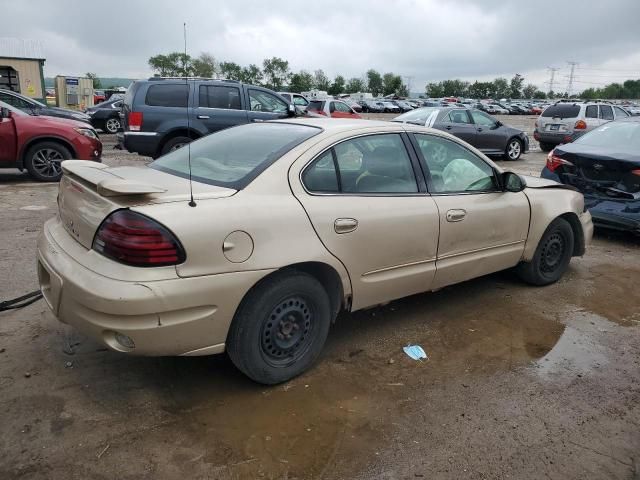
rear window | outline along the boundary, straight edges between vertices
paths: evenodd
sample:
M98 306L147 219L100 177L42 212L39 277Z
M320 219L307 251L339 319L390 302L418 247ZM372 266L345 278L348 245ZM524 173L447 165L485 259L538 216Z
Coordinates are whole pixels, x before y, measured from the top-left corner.
M307 107L307 110L314 110L319 111L323 110L324 101L322 101L312 100Z
M559 104L550 106L542 113L542 117L569 118L573 118L577 117L580 111L580 106L572 104Z
M220 131L202 138L170 153L153 162L149 167L184 178L189 178L189 150L191 161L192 181L236 189L242 189L274 162L294 147L322 131L318 128L305 125L298 125L287 123L258 123L239 126Z
M160 85L152 85L148 88L146 96L145 103L150 106L175 107L187 107L189 86L185 84L164 84Z

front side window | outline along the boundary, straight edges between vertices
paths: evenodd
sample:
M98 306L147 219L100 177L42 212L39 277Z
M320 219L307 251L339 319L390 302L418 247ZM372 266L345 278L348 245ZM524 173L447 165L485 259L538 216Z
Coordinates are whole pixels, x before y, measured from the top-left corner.
M600 105L600 118L606 120L612 120L614 119L613 110L611 106L607 105Z
M295 95L293 98L293 101L294 105L301 106L306 106L310 103L304 97Z
M258 175L287 152L304 141L321 132L321 129L304 125L296 125L288 123L253 123L223 130L209 135L189 144L190 148L180 148L161 157L149 166L152 168L184 178L189 178L189 151L191 162L192 181L236 189L242 189Z
M284 100L266 92L253 89L249 89L249 94L252 111L258 111L274 113L286 113L288 109L288 105Z
M482 112L478 111L472 111L472 116L475 124L480 126L493 127L495 124L495 120L486 114Z
M4 93L0 90L0 100L21 110L28 112L34 109L35 105L19 97L9 94Z
M161 85L151 85L147 91L145 103L150 106L173 107L187 107L188 99L189 85L185 84L165 84Z
M614 107L616 118L621 118L628 117L629 115L625 110L619 107L615 106Z
M329 150L335 155L335 163L338 169L338 176L336 180L341 193L364 194L376 194L380 193L395 194L417 193L418 189L415 176L411 162L400 134L381 134L355 138L339 143ZM324 158L325 153L308 167L303 174L303 181L307 190L314 191L313 185L321 184L325 188L332 185L328 179L331 168L328 162L328 157ZM324 173L319 172L323 166Z
M237 87L223 86L201 85L199 88L199 106L207 108L230 109L241 109L240 92Z
M351 110L345 103L341 102L332 102L334 103L334 107L336 111L346 113L351 113Z
M431 181L430 189L434 193L484 192L497 189L494 172L491 166L471 152L457 143L444 138L432 135L416 134L415 138L429 170Z
M454 123L463 124L470 124L471 122L468 116L466 111L460 110L452 110L448 115L450 122Z

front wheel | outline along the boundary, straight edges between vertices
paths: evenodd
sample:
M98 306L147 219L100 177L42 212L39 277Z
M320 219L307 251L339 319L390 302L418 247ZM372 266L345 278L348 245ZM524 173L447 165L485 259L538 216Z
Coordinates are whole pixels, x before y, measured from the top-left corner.
M62 161L73 158L71 152L59 143L46 141L37 143L29 148L26 154L24 163L25 167L29 173L35 180L45 182L52 182L59 181L62 175L62 169L61 165Z
M505 150L504 157L507 160L515 161L519 159L522 153L523 147L522 143L518 138L514 138L509 141Z
M574 244L574 236L573 231L569 223L565 220L561 218L556 218L548 227L542 237L530 262L521 262L515 270L521 279L528 283L539 286L547 285L555 282L560 279L567 269L571 258L573 254Z
M184 136L178 136L170 139L165 143L161 151L161 156L181 148L192 141L194 139Z
M329 298L321 283L313 277L303 272L290 271L281 273L267 279L247 294L236 314L230 328L226 344L228 354L235 366L254 381L269 385L284 382L306 371L318 358L326 340L331 322L331 311Z

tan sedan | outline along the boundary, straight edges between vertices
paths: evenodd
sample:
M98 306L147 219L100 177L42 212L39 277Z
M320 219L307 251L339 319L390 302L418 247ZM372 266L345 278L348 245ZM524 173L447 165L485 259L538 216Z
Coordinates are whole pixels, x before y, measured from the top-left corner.
M505 172L474 148L446 133L417 126L368 121L312 119L270 122L240 126L215 133L156 160L148 167L114 167L83 161L64 161L58 201L60 213L46 223L38 243L38 272L43 295L56 317L116 351L143 355L208 355L227 351L236 366L255 381L270 384L286 381L309 368L320 354L331 323L342 310L353 311L513 267L525 281L538 286L556 282L566 270L572 256L582 256L594 230L581 194L558 183ZM189 164L192 178L193 203L190 198Z

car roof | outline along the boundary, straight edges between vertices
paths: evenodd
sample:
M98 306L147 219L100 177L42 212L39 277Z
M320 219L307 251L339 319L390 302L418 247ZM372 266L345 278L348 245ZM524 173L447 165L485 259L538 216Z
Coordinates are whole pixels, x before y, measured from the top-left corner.
M386 127L395 126L399 125L391 122L378 120L372 120L340 118L320 118L314 117L308 118L302 117L298 117L294 119L284 119L274 120L269 123L291 123L320 128L326 132L338 132L345 131L357 128Z

